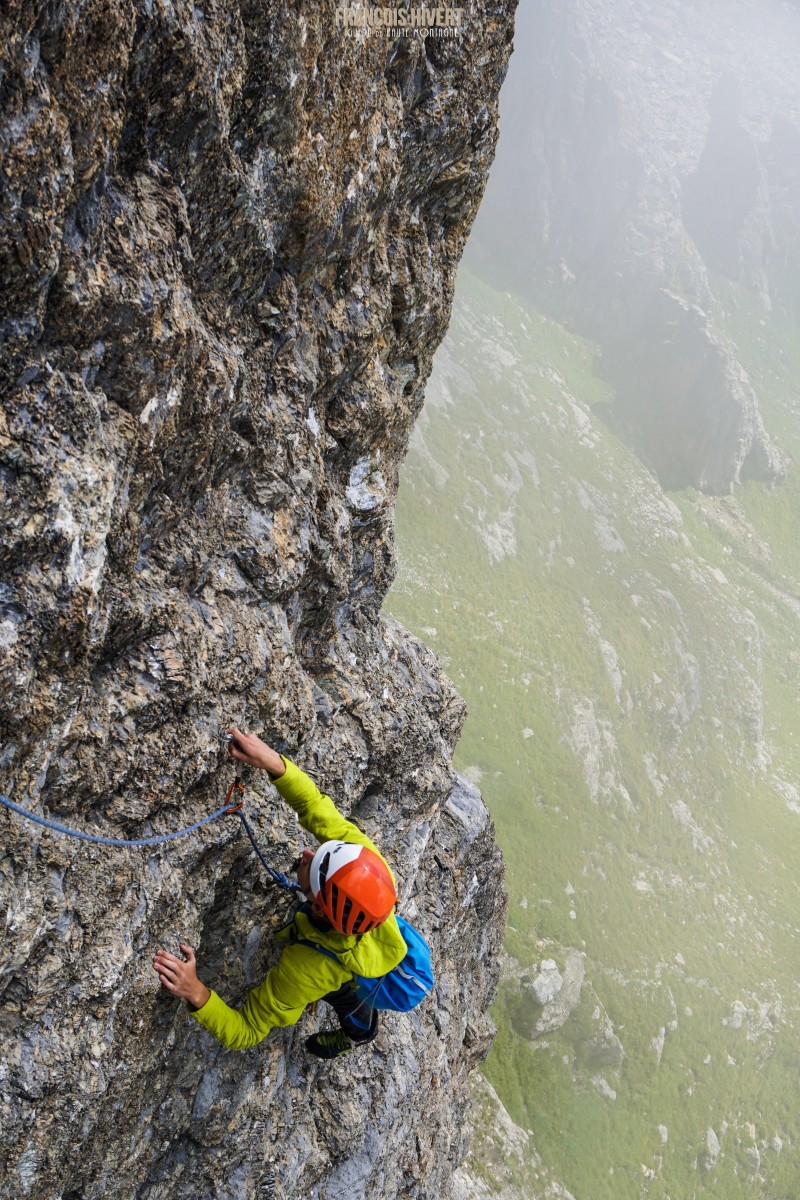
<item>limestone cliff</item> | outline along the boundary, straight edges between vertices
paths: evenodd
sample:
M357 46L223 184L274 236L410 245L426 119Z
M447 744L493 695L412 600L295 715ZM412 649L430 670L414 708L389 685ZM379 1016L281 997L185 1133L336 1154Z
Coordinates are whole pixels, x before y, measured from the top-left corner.
M402 910L430 936L438 981L435 997L411 1018L387 1019L378 1047L328 1067L305 1059L301 1039L323 1022L321 1012L242 1055L223 1051L158 985L148 965L156 945L196 944L203 978L236 1003L276 957L269 933L286 919L287 902L267 881L233 818L154 851L107 849L57 837L5 812L0 876L7 926L0 956L0 1131L3 1199L91 1200L111 1192L122 1200L443 1196L462 1153L467 1074L487 1050L504 905L499 855L479 793L454 775L450 757L465 709L431 652L379 612L393 573L392 520L397 471L449 313L455 271L495 150L497 97L511 45L513 0L465 5L458 37L345 36L332 4L294 6L277 0L92 0L80 5L12 0L2 16L0 251L5 284L0 301L4 401L0 437L2 505L0 790L19 803L102 835L129 837L172 832L217 808L231 775L219 738L228 722L259 730L311 772L378 841L401 879ZM274 862L285 869L303 842L294 818L259 779L249 780L249 813Z

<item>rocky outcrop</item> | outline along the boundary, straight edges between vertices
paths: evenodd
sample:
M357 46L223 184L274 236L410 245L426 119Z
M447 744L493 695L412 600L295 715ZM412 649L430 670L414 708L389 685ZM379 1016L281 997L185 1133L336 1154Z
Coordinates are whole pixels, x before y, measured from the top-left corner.
M523 1037L533 1039L561 1028L580 1002L581 990L585 971L583 957L578 951L566 948L563 952L563 973L554 959L545 959L540 962L534 973L523 975L520 981L520 998L514 1021L515 1030Z
M717 1164L721 1149L718 1137L713 1129L709 1128L706 1132L703 1141L703 1148L698 1156L697 1163L700 1170L707 1172L713 1171Z
M511 76L504 98L504 128L508 129L476 233L474 261L487 276L522 291L556 318L600 341L601 370L617 391L616 420L666 486L725 493L743 478L778 479L785 462L765 430L755 394L717 317L728 302L722 283L732 280L749 290L754 310L797 310L796 232L800 215L796 150L800 133L800 97L795 68L800 26L796 12L772 2L757 13L743 0L705 5L701 11L684 0L607 0L601 5L573 0L531 6L519 15L518 42L529 68Z
M712 493L725 491L744 478L777 479L783 470L781 457L766 433L754 391L743 368L704 310L663 287L653 293L635 328L635 335L616 335L607 341L598 371L614 385L616 396L615 415L620 428L640 447L667 489L694 486Z
M515 978L516 992L511 1003L512 1019L515 1031L519 1036L529 1040L534 1040L563 1026L580 1002L585 970L583 955L575 949L563 948L560 953L561 965L553 958L544 958L530 969L512 968L512 973Z
M120 838L167 833L216 809L231 775L219 738L228 722L259 730L304 766L378 839L401 881L403 909L432 940L438 981L435 999L410 1019L387 1020L376 1051L327 1068L305 1061L300 1040L323 1019L311 1016L244 1055L222 1051L157 984L148 964L156 945L196 944L203 977L235 1003L275 958L269 935L287 916L235 824L227 819L158 851L118 850L61 839L5 814L0 878L8 926L0 961L0 1013L5 1051L0 1083L3 1198L233 1198L443 1195L464 1148L465 1078L487 1050L504 906L499 856L479 793L455 777L450 758L465 710L432 654L379 611L394 570L392 524L397 471L449 313L455 271L494 153L497 95L510 47L513 3L468 4L458 38L345 36L332 8L211 0L197 4L94 0L80 7L16 0L2 15L2 309L4 407L0 435L3 494L1 792L72 825ZM247 781L250 815L275 864L286 867L303 843L295 821L258 778Z
M453 1200L518 1200L522 1197L538 1200L575 1200L574 1196L551 1173L535 1149L529 1132L515 1124L495 1091L483 1075L477 1071L470 1080L473 1101L472 1120L477 1123L473 1145L467 1159L455 1175Z

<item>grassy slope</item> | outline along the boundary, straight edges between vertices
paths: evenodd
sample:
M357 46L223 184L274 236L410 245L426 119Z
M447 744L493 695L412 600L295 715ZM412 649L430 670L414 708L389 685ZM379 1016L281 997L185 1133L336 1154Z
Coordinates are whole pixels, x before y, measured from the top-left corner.
M793 976L800 922L800 898L794 870L800 824L779 790L797 776L796 612L792 609L800 568L791 515L797 511L796 475L778 493L750 484L730 508L690 494L665 497L638 461L603 424L602 412L610 397L592 375L593 347L463 272L452 330L437 362L419 435L409 457L398 507L399 576L387 607L440 652L471 713L459 749L460 766L479 779L507 858L511 902L506 949L529 965L569 944L585 951L588 981L581 1008L545 1046L516 1038L509 1021L510 982L495 1007L499 1036L485 1069L514 1119L534 1132L537 1149L577 1198L795 1196L797 989ZM617 1072L591 1066L586 1053L599 1000L612 1020L628 1057ZM797 438L786 359L783 378L767 378L784 445ZM718 1134L723 1151L713 1173L700 1174L695 1164L709 1126ZM730 1023L735 1000L749 1010L740 1029ZM599 1073L617 1093L611 1101L590 1080ZM666 1033L660 1062L652 1043L662 1029ZM774 371L774 357L761 345L765 372Z

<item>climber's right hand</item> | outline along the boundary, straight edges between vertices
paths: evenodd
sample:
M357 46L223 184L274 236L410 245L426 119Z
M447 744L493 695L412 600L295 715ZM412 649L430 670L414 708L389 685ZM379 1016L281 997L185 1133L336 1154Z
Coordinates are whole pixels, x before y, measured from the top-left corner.
M196 1009L202 1008L207 1002L211 994L209 989L196 977L196 957L192 946L180 943L180 949L184 958L179 958L162 949L158 950L153 960L153 968L158 975L162 985L175 995L185 999Z
M264 769L274 778L282 776L285 771L285 765L280 755L254 734L243 733L233 726L228 732L231 738L228 744L228 753L236 760L257 768Z

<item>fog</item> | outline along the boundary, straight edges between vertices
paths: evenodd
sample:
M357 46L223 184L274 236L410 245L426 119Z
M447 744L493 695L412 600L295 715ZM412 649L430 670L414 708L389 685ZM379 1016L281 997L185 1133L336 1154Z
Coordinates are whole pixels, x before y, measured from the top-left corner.
M510 898L504 981L495 1010L499 1033L485 1071L500 1100L484 1090L478 1099L496 1142L479 1138L462 1186L477 1198L479 1174L509 1197L571 1194L578 1198L796 1195L798 1004L798 690L800 578L798 543L800 240L800 13L793 3L548 2L521 4L495 163L461 273L450 333L439 353L401 489L398 516L399 577L389 607L442 654L471 711L459 751L460 768L485 793L506 855Z

